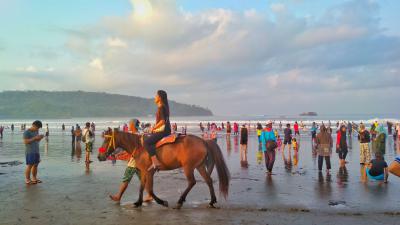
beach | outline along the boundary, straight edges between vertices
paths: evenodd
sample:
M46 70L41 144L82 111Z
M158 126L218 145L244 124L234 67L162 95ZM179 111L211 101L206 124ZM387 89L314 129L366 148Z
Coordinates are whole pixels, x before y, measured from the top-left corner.
M43 140L40 145L40 149L42 161L39 167L39 177L44 183L30 186L24 185L24 146L22 142L22 133L17 129L12 134L8 129L0 143L0 212L1 224L131 224L137 222L141 224L214 224L218 223L231 224L366 224L396 224L400 215L400 201L396 198L400 181L397 177L390 176L388 184L373 182L362 182L362 171L359 161L359 145L355 135L347 141L350 147L346 169L340 169L337 154L332 153L332 169L330 175L318 172L316 158L312 155L310 135L308 131L301 132L298 166L293 165L293 153L291 165L285 165L281 152L277 152L277 159L271 178L266 178L264 162L257 161L258 143L254 130L250 132L248 151L248 167L242 167L240 161L239 136L226 136L222 131L218 135L218 143L222 150L231 174L230 194L227 200L218 195L218 209L209 209L207 205L210 197L207 186L196 172L197 183L181 210L172 209L186 186L186 180L181 170L177 170L157 173L155 177L155 193L169 202L171 208L165 208L155 203L145 204L141 209L135 209L132 204L138 198L138 181L136 176L132 181L119 206L111 201L107 196L117 191L127 163L119 160L114 164L110 161L100 162L95 158L97 149L102 142L100 125L97 130L92 164L88 170L83 160L84 153L72 146L68 125L63 133L57 124L50 128L50 136L48 141ZM389 164L397 154L392 137L388 137L385 159ZM189 126L188 132L199 134L198 126ZM213 176L216 191L218 186L216 171Z

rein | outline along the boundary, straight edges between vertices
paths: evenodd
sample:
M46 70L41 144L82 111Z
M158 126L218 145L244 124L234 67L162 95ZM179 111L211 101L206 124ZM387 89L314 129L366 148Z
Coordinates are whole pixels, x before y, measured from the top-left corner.
M111 148L115 150L116 149L115 132L116 131L112 131L111 135L104 135L104 138L110 138L110 142L108 144L107 150L106 150L108 155L110 155L109 151ZM139 146L135 148L132 152L132 156L136 154L137 152L143 148L144 144L144 134L141 134L139 138Z

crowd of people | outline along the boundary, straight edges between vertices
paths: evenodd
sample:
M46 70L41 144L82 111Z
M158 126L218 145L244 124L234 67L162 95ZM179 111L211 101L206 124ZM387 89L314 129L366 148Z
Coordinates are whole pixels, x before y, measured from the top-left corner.
M376 121L372 123L369 130L364 123L357 124L349 121L336 122L336 132L329 120L328 124L313 122L308 129L311 137L312 152L318 159L318 171L322 172L324 161L325 161L327 175L331 169L331 159L333 150L335 150L338 156L340 168L345 168L346 164L349 163L346 159L350 147L348 144L353 135L357 134L358 140L360 144L360 164L365 172L366 177L375 180L387 182L389 172L388 165L384 158L386 151L386 140L389 135L393 135L394 140L400 140L400 125L387 122L386 127ZM277 126L273 126L274 121L267 121L264 128L261 123L257 123L254 127L259 143L260 151L264 157L267 175L271 176L275 160L277 151L281 151L286 165L288 160L285 156L286 150L291 155L293 149L293 159L295 166L298 161L299 141L301 137L300 132L300 128L305 132L307 129L303 122L299 123L296 121L293 126L289 123L284 126L281 121ZM200 122L200 129L205 139L217 139L219 131L225 131L226 136L230 136L232 132L231 121L226 122L226 131L224 122L219 128L215 123L207 123L207 130ZM247 143L249 132L251 128L250 124L243 124L240 133L241 157L241 164L247 164ZM396 161L400 161L399 157L393 163L392 173L397 175L400 167ZM233 122L233 135L238 135L238 131L239 123ZM337 138L332 139L335 133ZM281 138L282 133L283 139Z

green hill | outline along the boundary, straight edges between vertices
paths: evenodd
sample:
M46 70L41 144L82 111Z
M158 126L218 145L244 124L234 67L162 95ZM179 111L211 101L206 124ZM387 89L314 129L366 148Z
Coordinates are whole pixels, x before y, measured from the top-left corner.
M0 93L0 118L62 118L85 117L114 117L137 116L142 116L153 115L157 109L152 99L130 96L104 93L75 91L61 92L31 91L4 91ZM212 112L208 109L197 106L178 103L174 101L170 101L171 116L211 116Z

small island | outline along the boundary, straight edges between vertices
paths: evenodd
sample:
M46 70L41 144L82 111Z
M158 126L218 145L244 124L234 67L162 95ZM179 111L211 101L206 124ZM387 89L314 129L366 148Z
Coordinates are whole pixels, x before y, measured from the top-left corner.
M299 115L301 116L317 116L319 115L315 112L304 112Z

